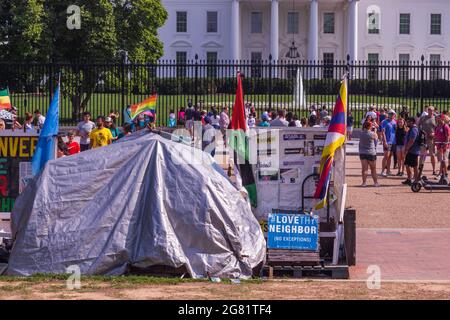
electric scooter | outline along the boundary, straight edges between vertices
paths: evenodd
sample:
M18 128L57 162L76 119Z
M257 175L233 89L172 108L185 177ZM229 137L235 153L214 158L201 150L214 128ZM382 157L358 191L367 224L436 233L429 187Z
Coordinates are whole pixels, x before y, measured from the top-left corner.
M450 184L448 178L442 174L441 175L439 181L437 182L430 181L426 176L422 176L422 174L426 157L426 154L423 159L419 165L419 177L420 177L419 181L415 182L413 182L411 186L411 190L416 193L420 191L422 187L426 190L431 190L429 191L438 190L446 190L450 191ZM441 144L443 143L439 143L437 144Z

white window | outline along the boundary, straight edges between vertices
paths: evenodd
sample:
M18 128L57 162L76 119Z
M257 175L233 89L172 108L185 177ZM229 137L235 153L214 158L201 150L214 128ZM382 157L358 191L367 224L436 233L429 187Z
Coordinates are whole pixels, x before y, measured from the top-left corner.
M440 35L441 33L441 14L431 14L431 19L430 33L433 35Z
M324 64L323 71L323 78L333 78L334 74L334 66L333 68L334 62L334 53L323 53L323 66Z
M377 53L369 53L368 56L368 66L369 64L368 71L368 79L371 80L377 80L378 78L378 70L379 54Z
M434 80L442 78L441 77L441 55L439 54L430 54L430 80Z
M217 68L216 63L217 65L217 59L218 55L217 52L213 51L209 51L206 53L207 67L207 76L210 77L216 77L217 73Z
M262 12L252 12L251 15L251 33L253 33L257 34L262 33L262 22L263 24L262 17Z
M177 51L176 54L177 73L177 76L182 77L186 77L186 74L187 70L185 64L186 66L187 60L187 52L185 51Z
M187 12L185 11L177 11L176 14L176 31L179 32L187 32Z
M207 14L207 33L217 33L218 31L218 12L216 11L208 11Z
M371 11L373 12L368 12L368 33L371 34L379 34L380 32L380 13L375 11Z
M262 52L251 52L251 66L252 64L251 72L251 76L254 77L261 77L262 75L262 69L261 65L262 59Z
M290 34L298 34L299 32L299 13L297 12L288 12L287 27L287 33Z
M323 15L323 33L328 34L334 34L335 32L335 16L334 12L325 12Z
M410 55L408 54L399 54L399 62L400 66L399 71L399 79L402 80L408 80L409 78L409 69Z
M408 13L400 13L399 28L399 33L405 35L411 34L410 33L410 14Z

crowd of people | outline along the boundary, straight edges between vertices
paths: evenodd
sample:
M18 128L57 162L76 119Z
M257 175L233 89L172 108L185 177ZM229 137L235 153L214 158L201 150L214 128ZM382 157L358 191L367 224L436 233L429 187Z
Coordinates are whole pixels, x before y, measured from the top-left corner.
M383 108L379 110L373 105L362 119L362 130L359 143L359 154L362 167L362 186L366 186L369 168L375 186L379 186L377 168L377 145L382 143L383 149L380 177L395 176L404 177L406 172L406 178L402 183L407 186L420 180L420 173L428 157L430 158L433 175L439 178L443 181L447 181L447 173L450 168L450 159L449 155L450 143L450 131L448 110L439 112L432 106L427 106L425 111L414 116L410 115L407 107L403 107L399 115L392 109ZM391 171L397 168L397 174Z
M410 115L407 107L403 107L399 115L392 109L371 106L363 118L359 144L359 153L362 169L362 186L366 186L369 169L375 186L379 186L378 176L386 177L390 176L407 177L402 183L408 186L420 179L419 174L427 158L430 157L433 175L447 179L447 173L450 168L450 137L449 116L447 111L438 112L433 106L428 106L425 111L414 116ZM93 123L90 112L84 112L82 121L78 123L75 130L69 131L64 139L58 136L58 157L68 156L90 149L106 146L131 133L149 127L154 127L156 123L156 112L146 112L132 119L129 106L123 110L123 121L118 111L112 110L107 117L98 116ZM216 130L220 130L223 136L230 126L231 118L228 107L210 107L210 111L205 110L202 103L194 105L189 101L187 107L179 110L177 114L171 110L167 122L169 128L186 128L191 137L194 135L194 122L201 123L202 129L202 148L206 149L215 140ZM321 107L311 106L309 116L300 118L295 114L282 109L277 111L268 109L264 111L258 117L256 109L251 103L245 103L246 122L249 128L260 127L328 127L331 121L326 104ZM10 124L0 119L0 130L8 128L29 132L42 129L46 118L36 109L33 114L26 113L23 123L13 119ZM354 119L350 110L347 115L347 139L350 140L353 132ZM383 157L381 163L381 171L379 176L377 170L377 144L383 145ZM12 107L11 113L16 114L18 109ZM75 136L79 136L79 143L75 140ZM210 153L214 156L214 147Z

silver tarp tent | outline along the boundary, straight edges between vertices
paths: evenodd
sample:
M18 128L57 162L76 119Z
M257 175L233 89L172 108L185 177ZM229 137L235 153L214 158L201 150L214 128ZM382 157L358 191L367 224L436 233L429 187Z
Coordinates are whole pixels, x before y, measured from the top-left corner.
M87 151L48 162L41 174L33 179L16 201L12 215L12 230L15 240L6 274L13 275L30 275L36 273L64 273L69 265L79 265L82 274L95 274L118 275L125 273L130 265L143 268L150 266L185 267L192 277L204 277L208 275L217 277L244 278L251 276L252 269L265 259L265 241L261 229L248 204L210 156L202 151L164 138L148 131L132 135L110 146Z

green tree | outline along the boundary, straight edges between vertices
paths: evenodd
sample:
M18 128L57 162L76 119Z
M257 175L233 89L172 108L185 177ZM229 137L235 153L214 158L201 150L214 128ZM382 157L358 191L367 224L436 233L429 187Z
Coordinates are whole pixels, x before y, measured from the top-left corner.
M113 78L115 83L125 73L118 67L114 72L88 67L86 63L122 62L120 53L127 52L130 61L139 61L154 62L163 55L163 47L157 36L157 29L162 26L167 18L167 13L159 0L0 0L0 62L10 61L63 63L68 64L60 67L63 79L63 93L70 96L72 103L73 117L77 119L86 107L88 102L100 83L105 82L107 77ZM69 30L66 23L68 18L67 9L70 5L80 6L81 28ZM49 90L59 70L54 70L51 74L39 75L43 79L48 79L47 84Z

